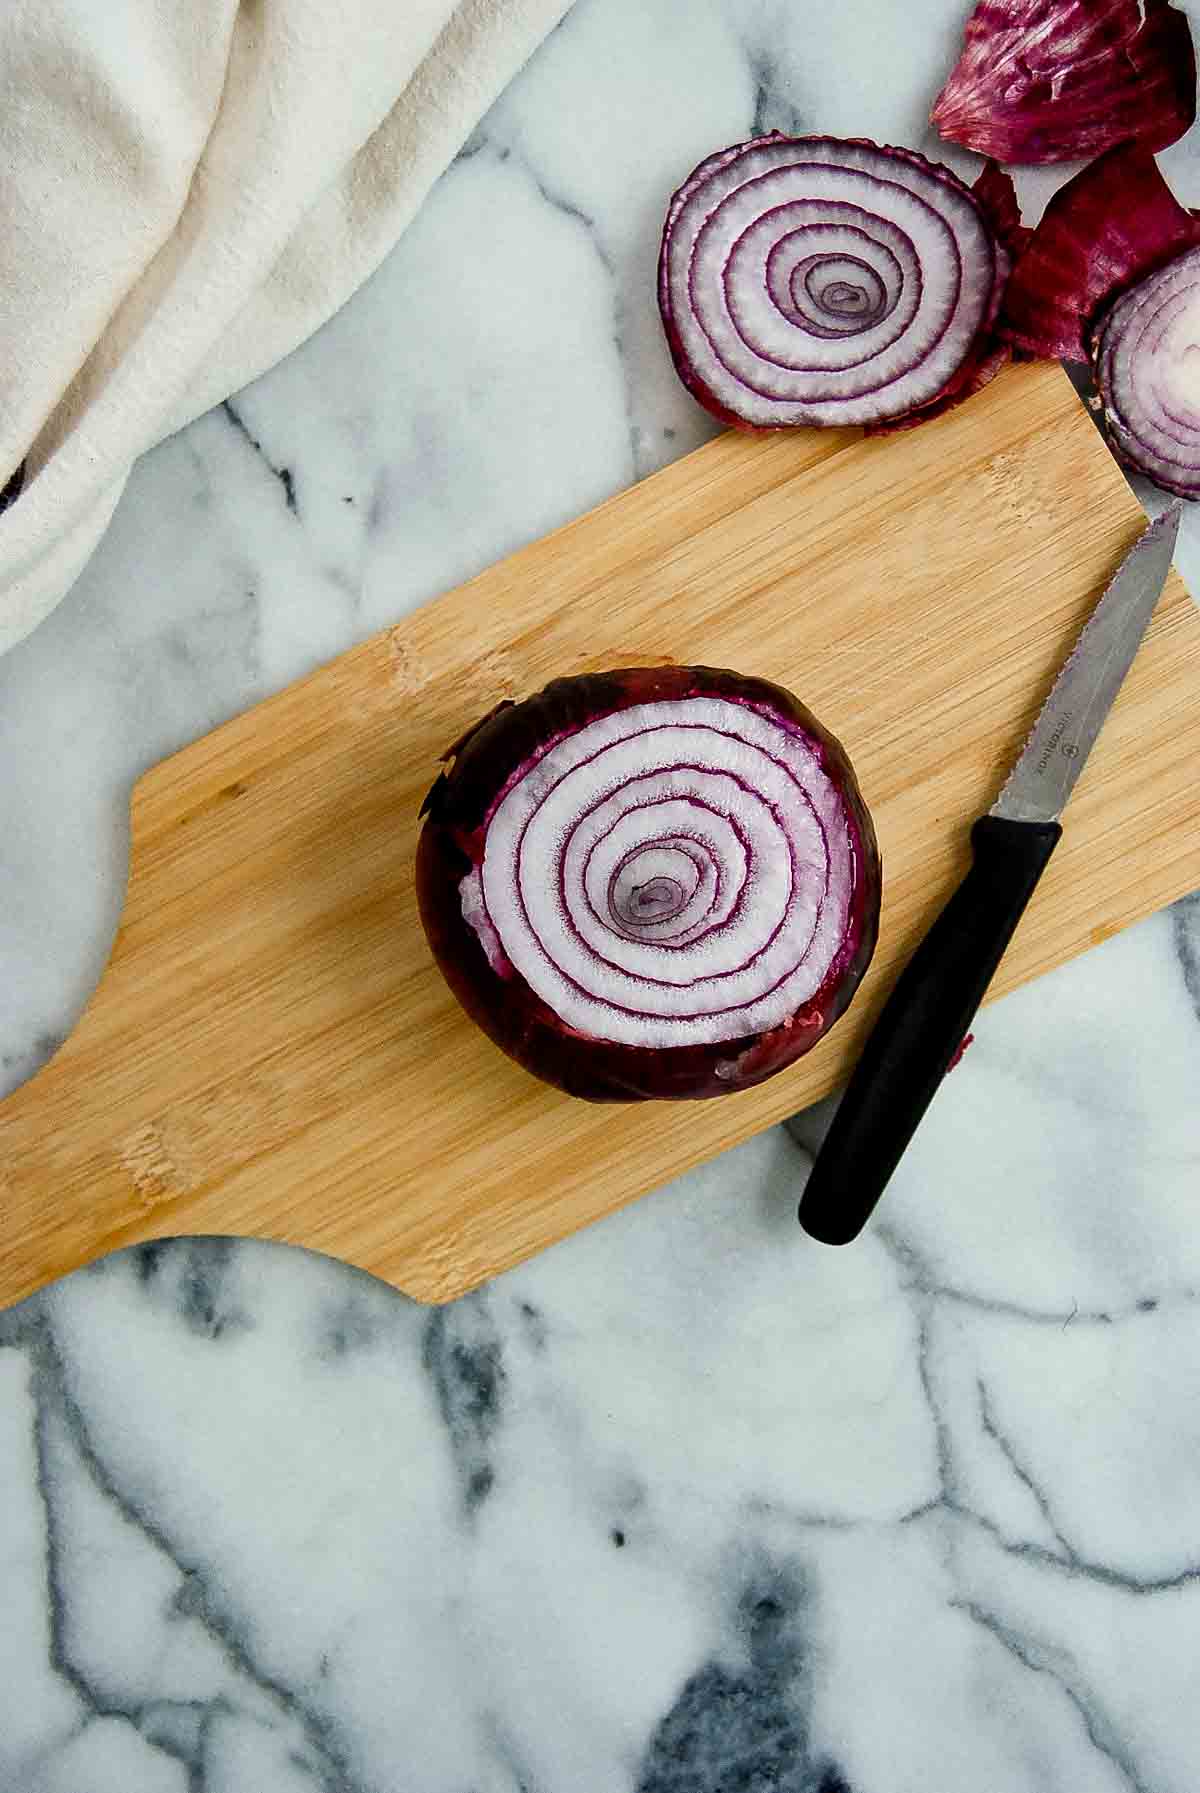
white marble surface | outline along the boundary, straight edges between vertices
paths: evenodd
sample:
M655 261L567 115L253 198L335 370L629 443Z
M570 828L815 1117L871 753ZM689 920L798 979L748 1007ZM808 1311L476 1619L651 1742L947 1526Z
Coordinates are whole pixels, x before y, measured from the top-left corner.
M1200 906L1192 899L987 1012L863 1243L840 1254L811 1245L793 1222L807 1154L783 1131L764 1137L439 1314L331 1262L271 1247L184 1242L115 1258L0 1317L0 1793L774 1793L1196 1793L1200 1769ZM286 365L150 457L135 473L108 540L71 599L0 668L0 1090L22 1081L67 1032L100 971L122 901L130 781L162 755L514 547L699 442L709 427L670 374L651 301L655 234L669 189L705 151L764 125L840 131L928 147L922 120L962 21L960 0L582 0L497 108L372 284ZM1165 159L1186 198L1200 204L1196 135ZM1180 564L1200 591L1200 517L1189 516ZM1021 181L1033 213L1054 181Z

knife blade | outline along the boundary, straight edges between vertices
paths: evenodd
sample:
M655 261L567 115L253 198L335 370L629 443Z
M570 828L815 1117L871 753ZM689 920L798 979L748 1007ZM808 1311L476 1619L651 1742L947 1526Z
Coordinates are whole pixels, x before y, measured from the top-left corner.
M1175 504L1144 531L1125 557L1079 635L994 805L971 827L972 865L901 973L868 1039L815 1160L799 1208L800 1223L811 1236L828 1244L845 1244L858 1235L876 1205L956 1054L1061 834L1059 819L1134 659L1169 572L1183 507Z

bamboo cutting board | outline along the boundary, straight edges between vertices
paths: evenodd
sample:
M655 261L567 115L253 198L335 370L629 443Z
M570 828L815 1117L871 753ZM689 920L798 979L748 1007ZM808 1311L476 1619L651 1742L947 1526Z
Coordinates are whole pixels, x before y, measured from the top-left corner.
M1141 511L1060 369L1014 368L962 408L911 433L867 441L839 433L724 437L442 599L152 770L133 791L131 884L110 967L79 1027L55 1061L0 1107L0 1305L118 1246L181 1233L247 1233L319 1248L371 1270L423 1301L442 1302L826 1093L844 1075L892 977L965 865L968 822L988 804L1091 603L1144 523ZM791 686L845 742L876 820L885 864L885 900L878 956L851 1012L809 1058L760 1089L704 1103L604 1108L571 1101L510 1065L462 1016L430 962L416 916L412 873L418 809L444 747L500 697L525 695L554 674L673 660L732 666ZM1144 647L1077 791L1063 842L1003 964L994 995L1051 967L1200 884L1200 616L1174 576Z

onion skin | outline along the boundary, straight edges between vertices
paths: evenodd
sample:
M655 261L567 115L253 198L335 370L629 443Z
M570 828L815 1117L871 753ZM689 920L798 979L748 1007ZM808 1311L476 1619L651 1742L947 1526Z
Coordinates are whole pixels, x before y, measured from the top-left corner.
M666 340L679 377L698 402L723 423L745 429L858 425L877 432L921 422L980 389L1011 355L993 329L1013 254L1023 240L1011 179L992 165L971 190L948 169L908 149L849 139L771 134L718 151L697 166L671 198L659 258L658 299ZM940 300L935 270L954 299Z
M537 1077L576 1097L600 1102L706 1098L757 1085L806 1053L844 1012L872 956L877 936L881 877L875 832L845 753L837 742L790 693L766 681L707 667L630 668L556 680L528 701L501 704L457 741L426 801L417 859L417 891L421 919L435 959L459 1003L496 1045ZM496 970L463 912L461 884L482 859L486 819L511 777L552 740L574 734L592 721L638 705L698 696L721 698L770 710L806 733L841 798L854 841L855 872L849 917L839 952L820 988L784 1025L733 1040L652 1048L601 1040L572 1029L512 968Z
M1187 16L1165 0L981 0L965 27L963 51L929 116L942 138L1007 163L1042 165L1095 156L1121 142L1135 140L1150 152L1171 145L1191 126L1196 114L1196 72L1193 42Z
M1013 261L1024 251L1033 235L1033 230L1022 223L1016 190L1011 176L1001 168L998 162L993 159L988 161L972 185L971 192L988 219L994 235Z
M1136 144L1123 144L1092 162L1054 195L1009 281L999 329L1025 355L1091 363L1099 398L1095 403L1116 456L1165 490L1188 500L1200 499L1200 393L1189 369L1200 354L1200 220L1175 199L1150 153Z
M1098 312L1120 294L1188 249L1200 244L1200 221L1175 199L1147 149L1127 143L1105 153L1054 194L1008 282L999 329L1007 341L1028 356L1086 362L1089 354L1089 336Z

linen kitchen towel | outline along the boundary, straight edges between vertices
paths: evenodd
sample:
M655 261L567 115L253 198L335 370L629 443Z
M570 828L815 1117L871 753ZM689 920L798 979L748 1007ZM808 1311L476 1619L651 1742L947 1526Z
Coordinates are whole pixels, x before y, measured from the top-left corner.
M0 514L0 652L23 638L65 596L101 537L137 456L269 368L327 319L382 260L488 106L568 9L568 0L4 0L0 10L0 489L25 462L24 489Z

